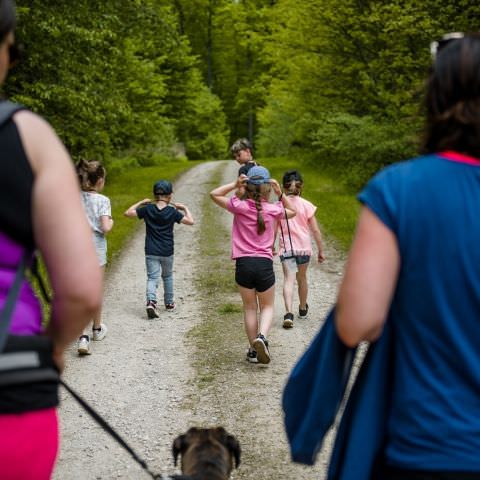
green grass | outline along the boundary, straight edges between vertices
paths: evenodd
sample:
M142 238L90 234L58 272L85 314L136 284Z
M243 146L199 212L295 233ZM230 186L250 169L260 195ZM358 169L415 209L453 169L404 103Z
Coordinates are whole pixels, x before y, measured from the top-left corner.
M114 225L112 231L107 235L108 251L108 261L110 262L121 250L127 240L138 227L138 221L134 218L126 218L123 214L126 209L136 202L145 198L153 198L152 189L153 184L159 179L167 179L174 182L178 175L183 172L196 165L196 162L179 162L171 161L157 166L135 168L115 175L110 179L107 172L106 186L102 193L110 199L112 206L112 214L114 221Z
M352 241L359 209L359 205L354 192L341 185L337 178L331 175L327 175L314 166L283 158L268 158L258 160L261 164L268 168L273 178L277 179L280 184L285 171L294 168L300 171L304 179L304 190L302 196L317 206L316 217L321 227L322 233L329 238L334 240L338 247L344 251L348 250Z

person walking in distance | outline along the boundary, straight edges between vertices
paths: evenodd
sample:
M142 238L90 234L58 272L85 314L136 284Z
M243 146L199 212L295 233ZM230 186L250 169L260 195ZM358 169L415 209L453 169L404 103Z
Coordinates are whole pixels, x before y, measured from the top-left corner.
M279 223L279 241L280 247L279 252L284 276L283 297L286 311L283 322L283 328L292 328L294 319L293 310L293 297L295 278L298 285L299 309L299 318L306 318L309 307L307 302L308 288L307 271L312 254L312 237L315 242L317 249L317 259L320 264L325 260L321 232L315 217L316 206L301 197L304 184L303 178L298 170L289 170L282 176L283 194L287 196L291 204L298 214L290 220L284 217Z
M173 188L171 183L166 180L159 180L153 185L154 202L147 198L136 203L127 209L123 215L130 217L136 217L144 220L146 226L145 253L147 275L146 298L146 310L148 318L152 319L159 317L157 306L157 291L160 274L163 282L165 309L172 311L175 307L174 296L173 273L174 251L174 223L189 225L195 224L193 218L187 206L178 202L172 203Z
M46 480L51 479L59 444L59 427L57 408L59 402L58 383L43 380L22 382L9 367L15 368L15 358L25 353L24 345L28 345L29 357L38 355L39 367L45 362L52 362L61 373L64 367L64 352L78 337L91 319L100 310L102 295L102 279L88 223L81 203L79 187L71 159L52 127L41 117L21 107L14 114L10 102L0 101L0 112L10 111L0 126L0 153L2 164L0 180L0 310L5 314L8 294L17 283L15 279L22 270L22 258L30 265L33 250L40 253L50 280L53 296L49 320L42 323L42 309L28 278L23 277L19 293L11 311L5 347L0 352L2 359L0 398L0 479L5 480L33 479ZM18 59L14 31L17 24L13 0L0 0L0 84L4 83L9 69ZM48 345L48 349L36 350L33 345Z
M289 218L295 217L295 212L291 206L287 196L282 195L281 188L277 181L271 178L267 168L255 166L248 171L248 175L240 175L237 181L218 187L209 193L214 202L234 215L232 230L232 259L236 261L235 278L243 303L245 329L249 343L247 354L247 360L253 363L259 362L265 364L270 362L269 344L267 337L273 321L275 276L273 269L273 248L276 224L285 215ZM269 199L272 187L276 195L280 196L280 200L270 204ZM235 190L238 191L230 197L227 195ZM259 319L257 320L257 309L259 309ZM240 189L242 194L238 196Z
M234 158L240 165L238 176L244 174L246 175L251 167L258 165L253 158L253 149L251 143L248 139L244 138L240 138L235 141L232 145L230 149L231 153Z
M107 243L105 235L110 232L113 226L113 221L111 213L111 204L109 198L99 193L104 189L106 174L106 170L100 162L96 161L88 161L82 160L77 165L77 173L79 177L82 193L82 199L84 207L92 232L93 239L101 271L103 276L107 259ZM101 310L93 319L92 332L92 339L95 341L100 341L104 339L107 332L107 328L105 324L101 322ZM88 330L85 330L78 340L77 350L80 355L87 355L91 353L90 346L90 336Z

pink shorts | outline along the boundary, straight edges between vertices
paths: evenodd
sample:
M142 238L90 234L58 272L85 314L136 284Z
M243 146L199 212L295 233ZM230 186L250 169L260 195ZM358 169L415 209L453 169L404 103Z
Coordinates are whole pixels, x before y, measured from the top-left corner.
M8 414L0 415L0 460L1 470L0 475L2 480L50 480L59 446L58 435L58 420L55 407L21 414Z

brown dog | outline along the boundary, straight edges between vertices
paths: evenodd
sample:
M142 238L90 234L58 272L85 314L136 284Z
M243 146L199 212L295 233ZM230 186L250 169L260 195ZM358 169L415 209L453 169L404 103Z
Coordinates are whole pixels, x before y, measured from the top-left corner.
M235 459L235 468L238 468L240 461L241 449L238 440L232 435L228 434L223 427L209 428L200 428L192 427L185 434L181 435L175 439L172 448L175 464L177 465L178 454L181 454L181 466L182 474L194 480L228 480L233 467L233 459Z

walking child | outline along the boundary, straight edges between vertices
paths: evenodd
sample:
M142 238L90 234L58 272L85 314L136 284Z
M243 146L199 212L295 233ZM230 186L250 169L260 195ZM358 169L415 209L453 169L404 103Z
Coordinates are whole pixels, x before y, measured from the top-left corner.
M259 362L265 364L270 362L269 344L267 337L273 318L275 277L273 267L273 248L276 224L282 217L292 218L295 214L287 196L282 195L281 188L277 181L271 178L267 169L260 166L253 166L246 175L240 175L236 182L232 182L215 189L209 194L214 202L234 215L232 230L232 257L236 262L235 278L243 303L245 328L249 343L247 354L247 360L253 363ZM270 204L269 199L272 188L280 200ZM236 189L237 193L230 197L226 195ZM257 320L257 309L259 309L259 319ZM242 192L240 197L238 191Z
M282 182L284 195L288 197L297 214L294 219L288 220L285 216L279 223L279 240L280 248L279 252L284 276L283 295L286 312L284 316L283 328L292 328L294 319L293 310L293 296L295 280L297 280L299 301L299 318L307 317L309 307L307 302L308 290L307 270L312 253L311 238L315 241L318 251L317 259L320 264L325 260L321 232L315 217L316 206L301 197L304 184L302 176L297 170L290 170L284 173Z
M102 164L98 161L89 161L81 160L77 166L77 172L79 177L82 193L82 200L89 224L92 230L93 239L100 267L103 275L107 261L107 243L105 235L111 231L114 223L111 214L111 204L109 198L99 193L103 190L105 183L106 171ZM101 310L93 317L92 338L95 341L100 341L104 339L107 332L107 328L105 324L101 322ZM86 328L78 340L78 353L81 355L87 355L91 353L90 348L90 335Z
M164 304L167 311L175 308L173 284L174 238L173 231L175 222L193 226L194 220L186 205L172 202L173 189L171 183L166 180L159 180L153 185L154 202L147 198L136 203L127 209L123 215L143 219L146 225L145 254L147 275L146 296L146 311L149 319L159 318L157 307L157 291L160 274L163 282L164 298Z

